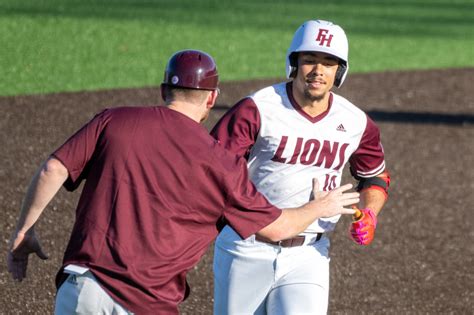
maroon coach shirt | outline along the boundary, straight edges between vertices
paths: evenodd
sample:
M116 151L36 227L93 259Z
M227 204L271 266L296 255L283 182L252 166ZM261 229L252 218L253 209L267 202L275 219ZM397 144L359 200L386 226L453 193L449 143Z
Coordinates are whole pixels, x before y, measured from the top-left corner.
M244 239L275 220L282 213L262 196L248 179L246 162L225 151L208 133L204 127L182 114L164 107L124 107L103 110L52 154L65 165L69 172L69 179L64 183L65 188L72 191L85 179L85 183L76 211L76 219L63 262L63 267L71 263L88 267L108 293L126 308L138 314L178 313L178 305L186 296L186 272L196 265L224 223L231 225Z

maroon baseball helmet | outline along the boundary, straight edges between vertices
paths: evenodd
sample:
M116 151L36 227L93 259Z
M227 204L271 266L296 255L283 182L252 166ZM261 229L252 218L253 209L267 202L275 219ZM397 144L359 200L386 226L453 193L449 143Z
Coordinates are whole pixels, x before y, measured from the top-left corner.
M169 60L165 70L163 84L179 87L195 89L210 90L216 90L218 87L218 73L216 64L212 57L207 53L197 50L182 50L174 54Z

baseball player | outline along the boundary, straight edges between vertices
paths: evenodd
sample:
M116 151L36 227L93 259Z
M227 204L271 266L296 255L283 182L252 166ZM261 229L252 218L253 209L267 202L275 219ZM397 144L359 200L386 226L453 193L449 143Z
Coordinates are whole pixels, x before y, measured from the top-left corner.
M102 111L57 149L40 168L31 183L23 203L16 230L13 234L7 259L8 269L14 279L21 281L25 277L29 253L35 253L42 259L47 259L34 232L34 225L47 205L62 185L69 190L74 190L85 180L76 215L76 219L57 279L55 314L178 314L178 305L189 293L185 275L199 260L220 229L220 221L230 225L241 237L246 238L255 233L275 241L297 235L316 219L341 214L353 214L355 210L343 208L359 200L357 192L345 192L351 188L350 184L328 193L318 191L316 181L313 200L297 208L280 210L269 203L267 199L257 191L248 177L246 161L223 149L200 123L206 118L218 95L218 73L214 60L206 53L194 50L184 50L173 55L168 62L162 87L162 95L167 106L135 107L117 107Z
M342 28L328 21L312 20L304 23L296 31L286 56L286 74L290 81L269 86L241 100L223 116L212 131L212 135L228 149L238 155L246 158L251 179L259 190L273 203L280 207L295 207L306 202L311 189L311 178L317 178L321 184L320 189L327 192L339 187L344 166L349 163L352 174L358 182L358 189L361 193L357 220L350 225L350 235L357 244L368 245L373 239L378 215L388 196L389 177L385 167L384 153L380 139L379 129L367 115L349 101L331 91L333 86L341 87L348 72L348 40ZM271 241L258 234L242 239L231 226L226 226L217 238L215 245L214 268L215 298L214 311L215 315L234 314L326 314L328 305L329 273L329 244L328 233L333 231L340 215L317 219L302 233L296 237L278 242Z

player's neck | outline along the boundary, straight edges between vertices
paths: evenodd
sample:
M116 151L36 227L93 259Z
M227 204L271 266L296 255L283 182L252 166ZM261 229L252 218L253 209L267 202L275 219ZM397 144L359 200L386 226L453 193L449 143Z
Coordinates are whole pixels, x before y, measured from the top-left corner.
M325 112L329 107L329 92L328 92L320 99L310 99L306 97L300 97L298 100L295 96L295 100L299 103L298 104L305 113L312 117L315 117Z

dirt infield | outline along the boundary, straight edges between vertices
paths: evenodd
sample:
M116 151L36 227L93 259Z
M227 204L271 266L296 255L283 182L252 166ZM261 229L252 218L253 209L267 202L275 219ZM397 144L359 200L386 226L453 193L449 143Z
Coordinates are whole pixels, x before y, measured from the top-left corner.
M474 203L474 84L474 69L456 69L350 75L343 88L336 92L346 97L368 113L380 126L388 166L392 175L391 197L380 217L375 241L369 247L363 248L352 243L347 236L348 221L342 220L331 237L331 285L329 314L472 314L474 306L474 221L471 207ZM41 161L73 132L103 107L161 104L158 88L145 88L81 93L66 93L36 96L0 97L1 162L0 177L0 211L1 253L5 259L8 240L16 221L18 210L28 182ZM51 314L54 296L54 276L60 264L74 218L74 209L80 192L68 193L62 189L45 212L37 228L45 249L51 258L43 262L35 257L30 260L28 278L21 284L14 283L7 272L4 258L0 265L0 314ZM191 296L181 306L182 314L212 314L212 248L188 277L192 288ZM210 128L229 106L248 93L278 80L226 83L221 85L222 93L206 127ZM343 182L352 181L346 172Z

